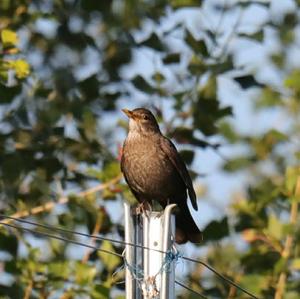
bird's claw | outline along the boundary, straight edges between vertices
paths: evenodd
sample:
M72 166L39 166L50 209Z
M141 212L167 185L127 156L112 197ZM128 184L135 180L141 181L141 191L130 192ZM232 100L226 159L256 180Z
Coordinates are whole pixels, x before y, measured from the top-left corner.
M135 209L135 214L137 215L141 215L145 214L147 217L149 212L153 212L152 211L151 205L148 202L144 201L144 202L138 204L138 205Z

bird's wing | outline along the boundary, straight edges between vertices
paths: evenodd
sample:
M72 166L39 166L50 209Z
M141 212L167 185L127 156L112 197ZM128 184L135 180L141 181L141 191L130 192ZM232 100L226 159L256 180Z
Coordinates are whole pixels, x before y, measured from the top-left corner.
M179 173L186 186L188 190L189 197L191 201L192 205L195 210L199 210L198 209L196 198L196 195L193 186L192 181L185 164L181 158L174 145L168 138L165 137L160 139L161 140L160 144L162 150L175 167Z

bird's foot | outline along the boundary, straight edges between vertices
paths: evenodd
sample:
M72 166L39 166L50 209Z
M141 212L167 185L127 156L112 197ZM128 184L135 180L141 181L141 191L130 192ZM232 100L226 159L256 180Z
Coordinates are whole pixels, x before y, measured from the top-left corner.
M145 201L139 204L138 205L135 209L135 213L136 215L140 215L145 214L147 216L150 211L151 213L152 209L152 208L149 202Z

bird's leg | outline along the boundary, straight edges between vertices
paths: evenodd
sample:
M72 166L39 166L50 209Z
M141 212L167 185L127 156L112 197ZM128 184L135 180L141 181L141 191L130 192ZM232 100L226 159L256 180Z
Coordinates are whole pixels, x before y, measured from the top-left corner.
M135 211L137 215L144 214L147 216L149 210L150 212L152 211L151 204L147 201L145 201L145 200L138 204L138 205L135 210Z

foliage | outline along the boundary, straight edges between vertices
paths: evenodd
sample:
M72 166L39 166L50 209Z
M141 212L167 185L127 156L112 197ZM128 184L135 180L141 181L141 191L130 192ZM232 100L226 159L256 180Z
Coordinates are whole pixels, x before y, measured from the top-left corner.
M159 1L117 0L96 1L88 0L52 1L5 0L0 3L0 204L2 214L18 216L32 214L30 218L37 222L95 233L110 234L122 237L123 232L110 213L110 205L116 205L124 198L132 200L129 190L120 179L117 142L125 131L117 123L122 105L151 107L162 121L165 132L177 142L187 163L193 167L199 150L221 151L226 148L233 152L224 162L220 170L230 176L246 175L247 179L242 194L233 196L227 213L207 224L204 229L206 254L199 257L236 282L261 298L297 298L300 286L298 278L300 269L299 242L299 224L296 220L300 193L299 149L300 71L290 63L290 52L298 42L296 34L299 22L299 1L294 3L296 10L282 13L280 18L269 18L250 32L239 28L239 21L225 29L222 20L260 8L270 13L272 9L267 1L237 1L211 4L210 9L221 20L217 26L198 21L194 28L185 17L196 13L202 17L206 5L204 1L186 0ZM113 275L122 263L118 257L90 251L56 240L39 237L27 232L0 227L1 268L4 278L0 280L0 298L109 298L123 293L124 285L115 283L123 279L120 271ZM220 81L223 77L238 86L243 94L255 89L252 105L256 114L280 111L282 126L248 134L234 124L235 111L223 102ZM250 42L264 48L266 30L272 30L279 46L267 58L274 71L280 75L282 84L274 84L258 75L259 68L250 73L251 66L241 67L238 63L238 52L230 47L232 40ZM187 284L210 298L247 298L245 295L204 271L202 266L195 266L187 278ZM118 253L123 249L105 241L101 248ZM180 290L181 298L194 298L193 294ZM236 155L234 149L241 145L245 150ZM145 71L147 57L151 58L151 67ZM164 119L167 111L174 116Z

